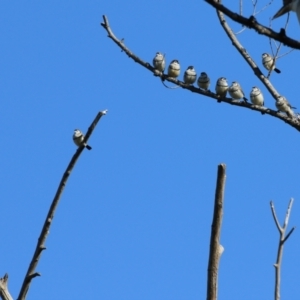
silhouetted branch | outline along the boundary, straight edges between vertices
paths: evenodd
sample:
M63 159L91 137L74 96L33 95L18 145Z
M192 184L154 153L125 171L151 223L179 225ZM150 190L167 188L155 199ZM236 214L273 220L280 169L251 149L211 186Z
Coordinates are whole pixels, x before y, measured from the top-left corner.
M241 107L246 108L266 114L274 117L280 119L293 127L300 132L300 124L298 118L290 118L283 114L279 112L266 107L260 107L244 101L234 100L230 98L222 98L209 90L207 91L203 90L192 85L185 84L185 83L177 79L168 76L153 68L150 63L146 62L141 59L125 46L124 40L119 40L112 31L106 16L103 16L104 23L101 23L101 26L108 32L108 37L114 41L121 49L124 52L132 59L137 63L146 68L156 76L161 78L161 80L165 80L173 83L194 93L200 94L213 99L220 103L220 102L224 102L228 104ZM240 50L245 53L243 54L249 57L248 61L252 61L253 69L257 74L257 75L264 83L268 90L272 91L277 95L279 95L270 83L268 79L264 76L257 66L251 58L247 53L245 49Z
M277 228L279 232L280 236L277 255L277 259L275 265L274 263L275 271L275 300L279 300L280 298L280 292L281 270L282 260L283 248L284 244L292 233L294 231L295 227L292 228L289 233L285 236L285 234L287 227L290 215L293 202L293 198L292 198L289 203L284 223L282 227L280 225L277 218L274 205L272 201L270 203L272 214Z
M226 175L226 165L221 163L218 167L218 171L216 187L215 196L214 211L211 231L210 250L208 267L207 290L207 300L217 300L218 271L220 257L224 249L220 242L220 237L222 221L223 211L224 194Z
M38 239L37 245L22 285L18 298L18 300L23 300L25 299L32 279L37 276L40 276L40 273L34 272L36 268L40 258L42 251L46 249L44 244L48 234L54 215L56 209L64 188L65 188L68 179L78 159L84 148L84 146L82 146L77 149L70 162L66 170L63 175L51 205L45 221L40 235ZM101 117L107 113L107 109L99 112L94 120L90 126L85 136L85 143L88 140Z
M248 17L250 18L246 18L228 9L228 8L221 4L221 2L217 0L205 0L205 3L206 2L218 10L222 12L234 21L243 25L247 27L255 30L260 34L261 34L278 41L286 45L295 49L300 49L300 43L297 41L286 36L285 30L282 28L280 32L278 33L269 28L264 26L257 22L255 17L253 16Z
M2 300L13 300L13 299L10 294L8 290L8 274L5 274L3 278L0 278L0 296Z

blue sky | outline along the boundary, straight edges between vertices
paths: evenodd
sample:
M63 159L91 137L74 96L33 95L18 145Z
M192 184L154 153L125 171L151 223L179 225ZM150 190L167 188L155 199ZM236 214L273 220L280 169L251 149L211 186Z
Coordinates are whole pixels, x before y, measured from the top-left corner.
M10 293L16 298L34 250L45 217L62 175L76 149L71 137L75 128L86 131L99 110L108 109L108 114L101 119L89 142L93 149L83 152L73 171L63 194L46 243L47 249L43 254L37 269L43 276L34 279L28 294L30 299L205 299L209 243L217 168L219 162L227 165L224 214L221 241L225 249L220 263L219 278L219 299L272 299L274 287L274 267L279 236L271 215L269 201L273 199L281 224L290 198L295 197L289 228L298 226L300 192L299 187L298 132L278 119L252 111L227 105L181 89L168 90L148 71L132 61L109 39L100 24L103 14L107 15L114 33L136 54L149 63L158 50L166 54L167 63L178 58L183 71L192 64L198 73L205 71L212 79L212 90L218 77L225 76L229 82L239 81L248 97L252 86L257 85L264 93L266 106L275 109L274 101L229 41L219 24L215 11L203 1L152 1L129 2L111 1L25 1L0 3L1 67L0 73L2 146L0 162L1 226L1 277L8 271ZM297 228L284 248L281 294L282 299L297 300L300 289L298 282L300 264L299 253L299 236ZM277 66L283 73L271 75L271 83L298 108L298 86L294 84L299 62L295 51L277 61ZM261 53L270 51L269 40L247 29L237 37L260 67ZM279 8L281 1L277 1L256 18L267 25L268 20ZM300 30L296 16L292 14L287 33L299 40ZM276 31L283 27L285 18L280 18L272 23ZM244 4L245 16L251 15L251 0ZM236 32L241 26L230 23ZM238 1L230 8L238 10ZM281 54L289 49L283 47Z

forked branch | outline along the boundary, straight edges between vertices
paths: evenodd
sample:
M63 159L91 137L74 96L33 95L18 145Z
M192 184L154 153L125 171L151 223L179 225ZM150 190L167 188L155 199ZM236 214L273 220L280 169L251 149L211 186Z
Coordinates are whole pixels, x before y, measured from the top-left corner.
M277 218L274 205L272 201L270 203L272 213L275 223L280 235L276 263L274 264L275 270L275 291L274 298L275 300L279 300L280 298L280 293L281 271L282 259L283 249L284 243L285 243L292 233L294 231L295 227L292 228L287 235L285 235L290 215L293 202L293 198L292 198L289 203L284 222L283 226L281 227Z
M260 107L249 103L244 101L234 100L230 98L221 98L216 94L210 91L211 90L206 91L191 85L185 83L177 79L170 77L166 74L164 74L157 70L152 67L150 63L146 62L133 53L129 48L125 46L124 39L118 39L113 32L109 24L108 18L104 15L103 18L104 22L100 25L108 32L108 37L114 41L118 46L126 55L145 68L151 72L162 80L166 80L175 84L194 93L202 95L215 100L220 103L220 102L224 102L228 104L245 108L260 112L260 113L269 115L273 117L277 118L283 121L293 127L300 132L300 123L298 117L290 118L283 114L269 108L265 107ZM244 57L248 55L248 62L252 61L252 67L255 73L265 85L272 94L274 96L279 95L270 83L270 82L262 73L246 51L245 49L240 49L244 53Z
M84 148L84 146L82 146L77 149L70 162L66 170L63 175L51 205L38 240L35 251L24 279L19 295L17 299L20 300L24 300L26 297L32 279L37 276L41 275L37 272L35 270L39 261L42 251L46 249L45 243L54 215L56 209L63 191L66 185L68 179L78 159ZM99 112L94 120L90 126L85 136L85 142L87 142L97 124L102 116L106 114L108 110L104 110Z
M210 249L208 267L207 290L207 300L216 300L217 298L218 272L220 257L224 249L220 243L220 239L222 220L223 212L224 194L226 175L226 165L221 163L218 167L218 171L216 187L215 196L214 211L211 232Z

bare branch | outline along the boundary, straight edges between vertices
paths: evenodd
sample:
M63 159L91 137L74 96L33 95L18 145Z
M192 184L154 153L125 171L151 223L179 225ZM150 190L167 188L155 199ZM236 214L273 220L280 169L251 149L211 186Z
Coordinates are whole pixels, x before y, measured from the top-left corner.
M275 209L273 201L270 201L270 204L273 218L275 222L277 228L280 233L281 233L281 227L279 223L278 219L276 215Z
M141 59L125 46L125 43L120 41L114 34L111 29L108 22L108 18L105 16L103 16L104 23L101 23L101 26L108 32L108 37L114 41L127 55L137 63L149 70L153 75L161 78L161 80L165 80L173 83L183 88L195 93L214 99L218 102L224 102L228 104L241 107L246 108L266 114L280 119L291 126L300 132L300 124L297 118L290 118L283 114L279 112L266 107L260 107L249 103L244 101L234 100L230 98L221 98L216 94L210 91L206 91L187 84L177 79L168 76L153 68L150 63L146 62ZM254 62L244 48L240 47L239 51L243 53L243 57L247 57L246 61L248 62L254 71L257 76L265 85L269 91L272 91L273 95L280 96L277 92L273 87L270 82L262 73Z
M224 194L226 175L226 165L221 163L218 167L218 171L215 196L214 212L212 224L210 246L210 250L208 268L207 291L207 300L216 300L217 298L218 270L220 257L224 249L222 245L220 245L220 237L222 221L223 211Z
M292 234L296 227L294 226L286 236L283 241L283 245L285 243L291 234Z
M77 149L70 162L66 170L63 175L51 205L45 221L40 235L38 239L37 245L28 269L23 282L19 295L17 299L20 300L24 300L28 291L31 281L35 277L40 276L40 274L35 271L40 258L42 252L45 248L44 244L46 240L54 215L56 209L65 186L70 175L78 159L84 148L84 146L82 146ZM101 117L107 113L107 110L103 111L100 111L90 126L85 136L85 143L88 140Z
M258 32L258 33L266 36L283 43L283 44L293 48L296 49L300 49L300 42L297 41L286 36L285 30L282 28L280 32L278 33L269 28L264 26L257 22L254 16L250 16L249 18L246 18L230 10L215 0L203 0L212 6L216 9L222 12L234 21L254 30Z
M272 214L277 227L280 233L279 245L278 246L277 259L275 265L274 263L275 271L275 293L274 298L275 300L279 300L280 298L280 291L281 273L282 257L284 244L292 233L294 231L295 227L292 228L289 233L285 236L285 234L289 219L293 202L293 198L292 198L289 203L285 218L283 227L280 226L278 220L276 216L274 205L272 201L270 203Z
M8 290L8 274L6 273L3 278L0 278L0 296L2 300L13 300L13 299L10 294Z
M289 219L291 211L291 208L294 200L293 199L292 197L290 200L286 214L286 216L284 222L283 227L285 230L288 224Z

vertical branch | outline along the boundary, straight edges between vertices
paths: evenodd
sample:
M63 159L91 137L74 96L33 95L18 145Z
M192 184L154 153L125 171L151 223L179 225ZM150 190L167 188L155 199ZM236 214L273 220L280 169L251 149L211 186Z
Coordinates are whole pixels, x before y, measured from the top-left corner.
M8 274L5 274L3 278L0 278L0 298L3 300L13 300L13 299L10 294L8 290Z
M277 218L274 205L272 201L270 203L272 213L275 223L280 235L278 248L277 255L277 259L275 265L274 263L275 271L275 290L274 299L276 300L280 300L280 291L281 273L282 257L284 244L292 233L294 231L295 227L292 228L287 235L285 235L290 215L293 202L293 198L292 197L289 203L284 222L283 226L281 227Z
M36 248L29 266L22 285L19 295L17 299L22 300L26 299L26 296L31 283L32 279L40 275L41 274L35 271L42 253L42 251L46 249L45 244L46 239L48 235L56 209L63 191L66 185L68 179L78 159L84 148L84 146L82 146L77 149L70 162L66 170L63 175L47 215L37 243ZM97 124L102 116L107 114L107 110L99 112L90 126L85 136L84 142L87 142Z
M222 222L223 208L223 203L225 184L226 176L225 172L226 168L226 164L219 164L218 167L217 181L216 185L215 200L213 218L211 231L210 250L208 267L207 290L207 300L217 300L218 270L220 257L224 249L219 243L220 239L221 226Z

